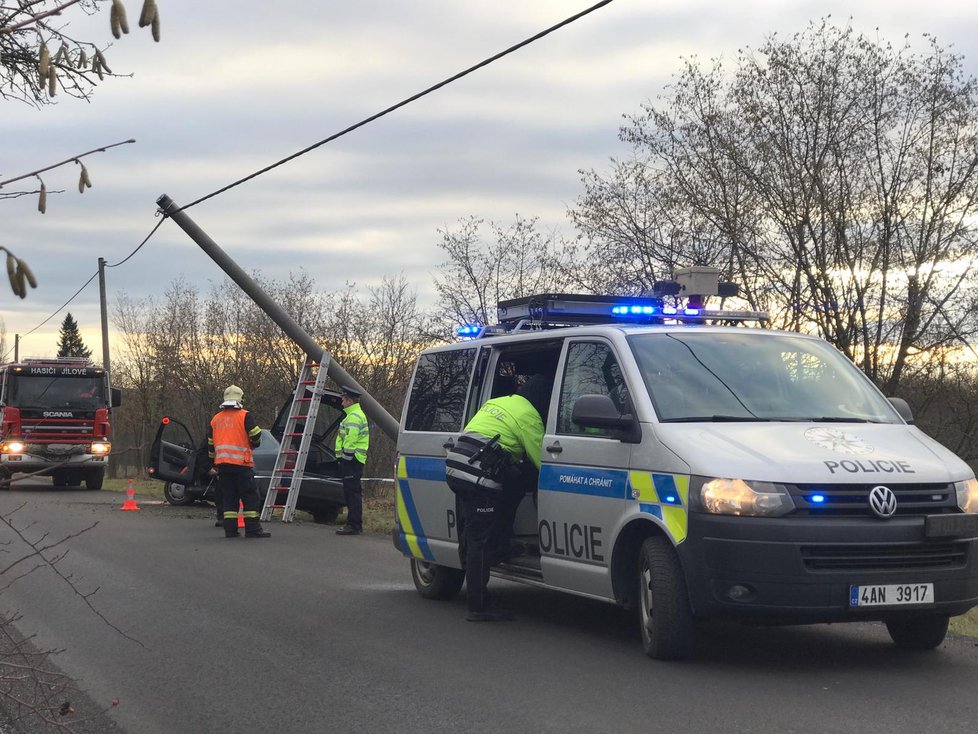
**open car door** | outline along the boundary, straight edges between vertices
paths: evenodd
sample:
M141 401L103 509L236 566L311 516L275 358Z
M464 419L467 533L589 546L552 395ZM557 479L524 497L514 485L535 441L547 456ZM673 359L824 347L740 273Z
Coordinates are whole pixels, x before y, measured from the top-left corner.
M189 486L194 484L198 451L188 428L178 420L167 417L163 417L151 448L148 472L153 478Z

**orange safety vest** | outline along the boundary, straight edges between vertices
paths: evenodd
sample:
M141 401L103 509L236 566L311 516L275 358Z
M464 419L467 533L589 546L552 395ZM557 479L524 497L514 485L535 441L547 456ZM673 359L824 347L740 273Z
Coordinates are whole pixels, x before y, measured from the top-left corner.
M254 467L253 455L245 427L245 418L248 412L243 409L223 409L213 417L210 423L211 427L214 446L214 464L229 464Z

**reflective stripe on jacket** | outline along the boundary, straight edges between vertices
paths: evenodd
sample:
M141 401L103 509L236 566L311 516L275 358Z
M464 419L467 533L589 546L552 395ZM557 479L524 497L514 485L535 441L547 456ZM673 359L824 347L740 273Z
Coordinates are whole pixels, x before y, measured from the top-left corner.
M369 427L367 419L359 403L354 403L344 409L345 415L339 427L335 443L335 450L336 458L349 461L355 459L362 464L366 462L369 445Z
M510 395L490 399L483 405L464 428L465 433L476 433L489 439L499 433L498 444L517 461L527 458L539 469L541 464L541 457L544 432L544 425L538 412L527 399L519 395Z
M252 445L257 446L261 429L256 424L249 431L246 427L248 411L238 408L224 408L211 419L211 434L210 441L215 465L226 464L254 467Z

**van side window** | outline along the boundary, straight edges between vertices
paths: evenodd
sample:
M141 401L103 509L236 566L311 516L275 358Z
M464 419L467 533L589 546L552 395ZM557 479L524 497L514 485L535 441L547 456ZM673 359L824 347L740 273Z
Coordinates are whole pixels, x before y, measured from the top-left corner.
M576 342L571 344L568 350L563 382L561 387L558 414L557 432L561 434L584 435L591 437L616 437L612 430L588 428L574 424L571 419L574 403L580 397L587 394L608 395L622 413L629 412L627 387L616 358L608 344L595 342Z
M404 430L415 431L456 432L461 430L468 388L476 351L472 348L447 351L422 355L418 362L412 387Z

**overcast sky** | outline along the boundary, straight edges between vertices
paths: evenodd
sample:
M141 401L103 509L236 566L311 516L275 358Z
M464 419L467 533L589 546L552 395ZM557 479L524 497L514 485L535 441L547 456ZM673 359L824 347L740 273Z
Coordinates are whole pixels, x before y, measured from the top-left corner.
M322 0L318 2L235 0L159 0L163 38L157 45L136 23L141 0L126 0L133 31L118 42L111 38L107 11L92 19L71 10L65 16L73 36L114 45L105 53L111 69L133 77L107 80L88 103L59 95L57 105L38 110L12 102L0 102L0 181L98 147L135 137L137 142L85 159L95 186L79 196L76 165L45 174L47 188L66 192L48 199L47 214L40 215L35 197L0 201L0 242L28 260L41 283L23 301L0 289L0 308L11 356L14 336L36 329L96 271L99 256L114 264L127 256L157 224L155 200L164 193L184 205L317 142L590 6L589 0ZM629 152L616 138L621 119L661 93L686 56L734 58L738 48L759 46L770 32L789 34L826 15L894 43L929 32L964 56L967 72L978 76L978 11L973 1L790 2L786 0L615 0L610 5L463 79L265 175L188 210L188 214L244 268L276 279L304 267L324 290L336 290L349 280L365 288L390 275L404 274L423 303L431 303L431 273L441 261L438 232L471 215L509 225L517 215L540 218L540 228L572 232L565 215L580 193L579 169L606 170L609 158ZM177 277L207 288L224 274L169 220L127 264L106 271L109 310L122 292L136 298L161 292ZM53 356L64 311L71 311L96 357L101 355L97 279L64 310L20 341L20 356Z

